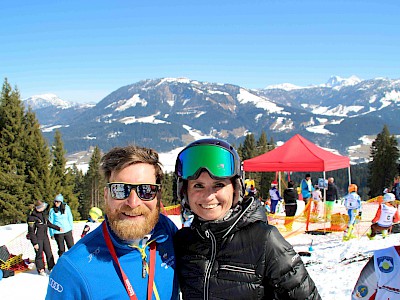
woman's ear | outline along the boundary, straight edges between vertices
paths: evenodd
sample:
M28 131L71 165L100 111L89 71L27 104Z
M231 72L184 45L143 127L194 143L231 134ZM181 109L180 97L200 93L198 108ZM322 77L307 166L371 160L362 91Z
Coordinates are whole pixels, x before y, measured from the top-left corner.
M240 178L236 178L233 182L234 189L232 206L234 207L235 206L243 200L244 190L244 186L243 186L241 181Z

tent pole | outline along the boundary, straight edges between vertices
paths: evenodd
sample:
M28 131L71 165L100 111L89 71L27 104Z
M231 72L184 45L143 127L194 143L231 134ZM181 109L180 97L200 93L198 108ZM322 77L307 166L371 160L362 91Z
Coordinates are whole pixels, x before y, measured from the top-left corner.
M280 195L282 195L281 190L281 173L279 170L278 175L278 179L279 177L278 184L278 190Z
M351 180L351 175L350 166L349 164L348 170L349 184L350 185L352 181Z
M326 192L325 183L326 177L326 173L327 172L323 171L323 188L324 192L323 203L323 210L324 226L324 234L326 234L326 206L325 208L326 201L325 203L326 199Z

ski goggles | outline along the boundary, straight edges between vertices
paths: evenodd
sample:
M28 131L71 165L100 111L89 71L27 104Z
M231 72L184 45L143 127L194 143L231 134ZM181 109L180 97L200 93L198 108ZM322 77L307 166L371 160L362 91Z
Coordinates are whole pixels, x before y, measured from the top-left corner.
M235 159L235 155L227 149L214 145L203 144L205 145L196 145L192 147L188 147L178 154L176 169L177 176L186 180L189 179L197 179L203 169L207 170L211 176L221 178L230 178L239 174L240 166L238 166L239 162Z
M136 184L117 182L108 183L109 191L110 189L110 194L113 199L119 200L123 200L127 199L130 195L132 190L134 190L139 198L144 201L150 201L154 199L160 189L161 184L154 184L144 183Z

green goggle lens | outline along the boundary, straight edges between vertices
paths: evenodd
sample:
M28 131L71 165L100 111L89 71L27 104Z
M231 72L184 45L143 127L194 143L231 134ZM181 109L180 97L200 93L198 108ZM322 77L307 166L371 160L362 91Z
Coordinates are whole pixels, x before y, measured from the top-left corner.
M215 145L196 145L198 146L188 148L181 152L178 157L178 165L177 174L184 179L193 179L198 176L197 172L201 169L207 169L214 177L228 178L235 175L235 159L233 154L226 149Z

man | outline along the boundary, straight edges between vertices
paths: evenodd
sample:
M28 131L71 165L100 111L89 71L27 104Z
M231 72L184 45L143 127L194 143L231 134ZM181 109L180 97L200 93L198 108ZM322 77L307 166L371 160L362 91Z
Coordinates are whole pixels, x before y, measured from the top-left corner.
M302 196L305 204L306 206L308 202L312 195L313 188L312 185L311 176L310 174L306 174L304 179L302 179L301 184L301 190Z
M331 221L331 216L334 204L337 199L338 201L338 192L337 187L334 182L334 178L333 177L329 177L328 180L328 187L326 191L326 217L327 221Z
M100 226L83 238L73 247L60 258L49 279L49 283L46 299L153 299L179 299L179 289L175 271L175 257L172 238L177 229L173 222L165 216L160 214L161 184L163 174L157 152L151 149L135 146L115 147L102 157L101 168L107 185L104 189L104 194L106 218Z

